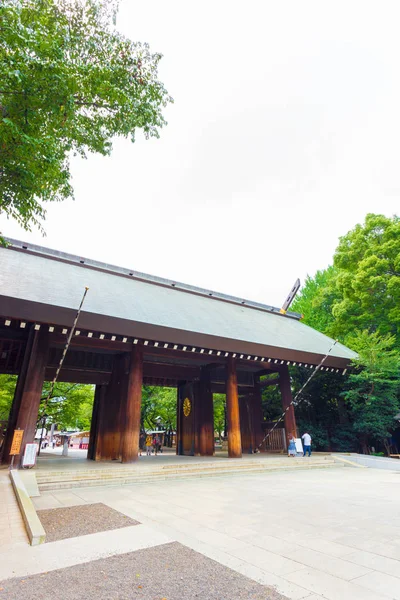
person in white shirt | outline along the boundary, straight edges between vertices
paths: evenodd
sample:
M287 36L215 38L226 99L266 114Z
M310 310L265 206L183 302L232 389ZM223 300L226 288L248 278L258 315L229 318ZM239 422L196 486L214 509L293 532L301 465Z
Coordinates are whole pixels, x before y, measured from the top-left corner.
M303 445L303 450L304 450L303 455L305 458L307 451L309 458L311 455L311 445L312 439L309 433L308 434L307 432L302 435Z

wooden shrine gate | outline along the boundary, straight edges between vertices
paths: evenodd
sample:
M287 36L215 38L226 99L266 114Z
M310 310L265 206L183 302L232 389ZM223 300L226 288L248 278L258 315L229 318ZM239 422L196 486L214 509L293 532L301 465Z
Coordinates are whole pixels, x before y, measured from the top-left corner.
M332 344L329 338L300 323L300 315L289 313L283 314L276 308L51 250L10 239L10 247L0 249L0 372L17 375L18 379L4 443L3 462L8 462L14 429L24 430L22 448L34 439L43 383L53 380L85 286L90 289L59 375L59 381L96 385L88 458L95 460L136 461L138 454L142 384L177 387L177 454L213 455L214 450L213 393L226 393L228 453L231 458L240 458L243 452L253 452L262 441L262 419L261 392L263 385L280 385L283 408L289 407L285 415L285 428L288 435L296 432L289 371L289 364L298 364L313 370ZM338 343L324 365L325 370L343 372L355 354ZM276 379L265 382L264 377L274 375Z

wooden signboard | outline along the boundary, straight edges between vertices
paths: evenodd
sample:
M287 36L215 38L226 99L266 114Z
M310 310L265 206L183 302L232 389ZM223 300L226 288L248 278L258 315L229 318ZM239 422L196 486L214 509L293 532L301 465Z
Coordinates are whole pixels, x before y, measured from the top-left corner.
M10 453L10 455L16 455L20 454L22 440L23 438L24 430L18 429L14 431L14 432Z
M295 439L296 451L298 453L303 454L303 449L302 442L301 438L297 438Z
M24 467L30 466L34 466L36 462L36 457L38 449L38 445L35 443L25 444L25 450L23 458L22 465Z

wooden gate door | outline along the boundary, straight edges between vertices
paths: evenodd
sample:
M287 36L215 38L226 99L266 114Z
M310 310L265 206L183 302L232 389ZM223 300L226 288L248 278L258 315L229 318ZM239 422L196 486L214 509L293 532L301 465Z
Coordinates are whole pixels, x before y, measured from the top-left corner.
M195 420L193 384L191 383L182 383L178 389L178 433L179 437L178 446L178 454L190 456L194 456L195 452Z

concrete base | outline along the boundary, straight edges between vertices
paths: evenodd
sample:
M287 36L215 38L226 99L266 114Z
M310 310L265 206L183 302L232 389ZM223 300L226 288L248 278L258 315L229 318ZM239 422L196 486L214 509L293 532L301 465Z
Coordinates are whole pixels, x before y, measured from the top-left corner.
M400 471L400 460L394 458L371 456L362 454L350 453L348 454L333 455L334 458L346 459L356 465L370 468L387 470L392 471Z
M25 487L20 474L18 470L10 470L10 476L12 484L18 503L25 525L29 540L31 545L34 546L44 543L46 535L45 531L38 517L34 506Z
M40 494L36 478L35 470L25 470L21 469L19 472L22 481L30 497L36 497L40 496Z

